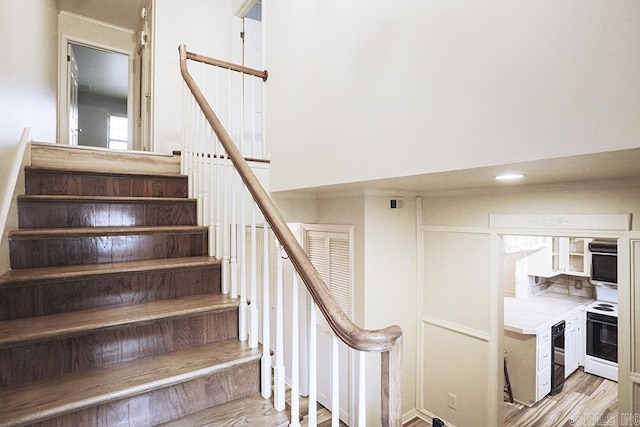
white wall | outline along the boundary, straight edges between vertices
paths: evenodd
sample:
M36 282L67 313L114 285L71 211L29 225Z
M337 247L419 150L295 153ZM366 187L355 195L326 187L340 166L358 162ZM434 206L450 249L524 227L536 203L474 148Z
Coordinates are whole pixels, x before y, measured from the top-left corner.
M0 62L0 90L2 101L2 113L0 117L0 188L13 194L14 203L9 212L6 229L4 223L0 223L1 236L0 255L0 274L9 268L8 244L4 230L17 228L17 211L15 203L15 195L24 192L24 181L20 178L14 195L14 188L9 188L5 185L12 181L12 171L15 162L21 162L22 158L18 156L20 139L24 128L31 128L30 139L55 142L56 122L56 99L57 13L55 0L34 0L26 1L0 0L0 40L3 46L3 58ZM5 203L12 199L3 193L0 198ZM0 206L0 210L4 210L7 206Z
M421 389L418 398L418 409L436 415L455 426L475 425L492 425L490 417L497 415L489 397L491 379L487 374L488 368L499 362L491 357L493 347L501 339L492 335L492 320L501 317L492 311L492 307L500 307L499 302L491 300L491 296L502 297L492 286L492 267L489 262L490 241L487 233L490 214L632 214L632 228L637 231L640 227L637 219L640 214L640 181L614 181L549 187L528 188L524 187L491 193L477 193L431 197L427 195L422 199L424 252L424 276L422 287L423 302L419 368ZM453 410L447 406L447 392L457 393L457 409Z
M167 153L181 148L180 138L182 114L182 93L183 81L180 74L178 48L179 44L186 44L189 51L229 61L231 57L231 26L233 13L231 0L222 1L196 0L185 0L180 2L168 2L158 1L155 5L154 88L152 100L154 114L153 151ZM191 72L196 75L192 68Z
M112 115L127 116L127 101L122 99L112 98L88 94L80 92L79 97L78 104L78 113L79 127L83 130L79 134L79 145L101 147L108 147L108 115Z
M416 334L417 302L416 273L416 209L415 198L405 197L402 209L393 210L389 208L389 195L367 194L365 198L364 223L365 230L364 267L365 276L363 285L364 299L364 326L368 329L377 329L398 324L403 330L402 389L402 413L406 414L416 408L416 352L417 338ZM380 408L380 395L379 382L372 381L367 396L367 408ZM380 363L369 363L367 373L367 378L380 378ZM379 412L368 411L368 425L380 425Z
M264 3L266 17L267 101L267 136L273 160L273 189L279 190L475 167L639 147L640 128L640 28L640 2L591 0L516 2L505 0L481 2L471 0L426 2L418 0L395 2L376 0L365 2L283 0Z
M488 374L490 302L489 257L490 242L488 234L432 231L422 233L424 249L423 260L423 278L421 322L420 397L418 408L444 420L447 425L464 426L491 426L487 415L490 407ZM456 410L448 407L448 392L456 396Z
M22 132L25 127L31 128L31 139L51 142L55 142L56 110L57 11L55 0L29 1L0 0L0 37L3 47L3 59L0 64L0 91L2 95L2 115L0 129L0 159L12 158L9 154L16 149ZM0 181L4 181L9 166L0 161Z

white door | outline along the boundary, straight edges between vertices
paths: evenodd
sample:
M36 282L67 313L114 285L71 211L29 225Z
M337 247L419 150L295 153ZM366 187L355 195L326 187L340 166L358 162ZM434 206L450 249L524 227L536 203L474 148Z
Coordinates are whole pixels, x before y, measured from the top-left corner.
M68 64L68 74L69 78L68 87L69 91L68 96L69 136L69 145L78 145L79 122L78 117L78 92L79 72L77 60L71 44L68 44L68 54L67 58Z
M353 315L353 266L350 234L348 230L343 231L326 229L322 230L307 229L305 233L305 248L313 264L329 288L343 310L350 319ZM332 404L332 376L333 364L332 349L333 333L322 315L318 313L317 330L317 394L319 403L331 410ZM340 341L338 346L339 374L339 393L340 419L350 425L351 381L351 350Z

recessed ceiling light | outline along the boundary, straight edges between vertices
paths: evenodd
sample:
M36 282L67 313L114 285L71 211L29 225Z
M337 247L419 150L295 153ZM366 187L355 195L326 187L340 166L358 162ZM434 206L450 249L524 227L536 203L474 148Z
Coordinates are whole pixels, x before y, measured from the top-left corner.
M495 177L496 180L505 181L509 181L518 180L524 178L524 174L511 173L509 174L505 174L499 175Z

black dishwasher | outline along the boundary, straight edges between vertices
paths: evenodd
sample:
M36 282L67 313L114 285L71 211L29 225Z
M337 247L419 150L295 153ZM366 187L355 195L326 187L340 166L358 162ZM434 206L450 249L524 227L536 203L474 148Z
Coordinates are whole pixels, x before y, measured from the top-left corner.
M563 387L565 375L565 341L564 337L565 331L565 321L561 321L552 327L551 354L551 394L555 394L561 391Z

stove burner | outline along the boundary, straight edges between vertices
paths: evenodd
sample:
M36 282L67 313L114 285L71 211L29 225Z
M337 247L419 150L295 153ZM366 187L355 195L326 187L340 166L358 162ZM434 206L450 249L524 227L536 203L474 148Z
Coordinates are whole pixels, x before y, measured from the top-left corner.
M604 303L598 303L597 306L602 307L613 308L614 306L612 304Z
M594 310L604 311L611 312L615 310L611 307L613 306L602 305L598 305L593 307Z

